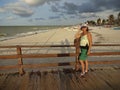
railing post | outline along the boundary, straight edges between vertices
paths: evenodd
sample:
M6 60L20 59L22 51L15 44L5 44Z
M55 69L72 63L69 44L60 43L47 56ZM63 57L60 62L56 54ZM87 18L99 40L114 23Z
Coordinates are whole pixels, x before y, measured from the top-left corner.
M17 51L18 59L19 71L20 75L24 74L24 71L22 65L23 65L22 56L21 58L22 54L21 47L19 46L17 46Z
M74 44L76 49L76 56L75 60L76 58L75 62L76 62L75 66L75 70L78 70L79 68L79 62L78 58L80 49L79 45L80 46L79 42L79 38L78 38L74 40Z

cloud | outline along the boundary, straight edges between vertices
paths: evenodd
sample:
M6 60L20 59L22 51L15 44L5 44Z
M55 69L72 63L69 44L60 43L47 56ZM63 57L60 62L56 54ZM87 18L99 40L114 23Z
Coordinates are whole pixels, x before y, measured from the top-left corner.
M119 0L93 0L94 3L97 8L106 9L119 10L120 10L120 5Z
M35 20L46 20L43 18L35 18Z
M60 19L60 16L52 16L50 17L48 18L50 19Z
M78 6L73 3L69 3L65 2L63 7L61 7L64 11L65 13L70 14L76 14L78 10L79 6Z
M90 18L94 17L98 17L95 13L91 13L90 12L86 13L82 13L79 15L81 19L82 18L89 18L92 17Z
M58 8L58 7L53 5L52 7L51 5L51 10L54 12L60 12Z
M2 13L6 11L4 7L0 7L0 13Z
M12 16L8 16L7 18L6 16L6 20L15 20L16 18Z
M51 7L51 10L54 12L58 12L59 10L59 13L64 13L69 15L72 14L88 13L95 13L107 10L111 10L111 9L116 11L120 11L120 5L119 0L91 0L93 1L89 0L87 2L81 3L76 4L71 2L64 2L64 5L58 7L54 5L54 6Z
M6 12L10 12L16 15L23 17L28 17L34 14L34 12L32 11L33 10L28 7L23 5L18 2L16 3L11 3L4 5L6 6L0 7L0 12L3 12L1 13Z
M58 1L60 0L21 0L23 1L29 5L31 6L35 6L44 5L42 4L53 2Z
M14 8L12 11L13 13L22 17L28 17L32 15L33 13L33 11L29 9L22 7L18 7L20 8Z

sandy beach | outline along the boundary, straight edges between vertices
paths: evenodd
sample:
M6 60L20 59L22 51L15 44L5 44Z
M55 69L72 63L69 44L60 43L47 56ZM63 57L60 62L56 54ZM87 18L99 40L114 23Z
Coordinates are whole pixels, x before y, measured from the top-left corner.
M3 41L0 42L0 45L25 45L23 44L28 45L44 45L48 44L52 45L53 44L66 45L73 44L74 40L74 36L77 31L78 30L70 27L66 27L68 28L61 28L50 30L49 31L36 34L28 36L20 37L16 38ZM120 30L113 30L112 28L96 27L88 27L92 30L89 31L92 33L93 40L93 44L96 43L111 43L115 44L115 43L119 44L120 42L119 37L120 39L120 34L119 36Z

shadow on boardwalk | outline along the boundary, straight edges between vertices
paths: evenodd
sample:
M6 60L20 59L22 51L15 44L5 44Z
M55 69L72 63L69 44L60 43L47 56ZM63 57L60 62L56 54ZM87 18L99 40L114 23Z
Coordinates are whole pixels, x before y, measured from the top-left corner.
M93 67L90 68L89 73L84 76L85 77L80 77L80 71L76 72L72 69L67 69L51 71L47 71L41 72L42 71L26 73L25 75L21 76L17 73L12 74L0 75L0 90L119 90L120 88L120 82L119 78L120 74L120 66L116 66L118 67L97 68Z

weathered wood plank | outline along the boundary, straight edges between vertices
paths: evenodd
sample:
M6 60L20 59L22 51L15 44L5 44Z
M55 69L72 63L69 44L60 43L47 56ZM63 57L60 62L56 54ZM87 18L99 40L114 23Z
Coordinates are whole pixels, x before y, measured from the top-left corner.
M101 79L104 79L102 80L106 82L106 84L108 84L112 89L117 90L120 88L120 85L117 84L120 83L120 80L118 78L120 75L120 73L119 73L114 70L104 70L100 72L100 74L105 74L104 78L102 75L100 75ZM118 71L118 70L117 69L117 71ZM113 79L114 79L114 80L113 81Z
M23 64L22 67L25 68L33 68L46 67L50 67L63 66L74 66L75 64L75 62L64 62L62 63L48 63L34 64ZM102 64L120 64L120 60L113 60L111 61L89 61L90 66L91 65ZM0 66L0 70L11 69L19 68L19 65L11 65L7 66Z
M19 68L19 65L10 65L8 66L0 66L0 70L8 69L12 69Z
M107 90L119 90L120 86L119 85L120 81L119 80L120 72L120 68L114 69L115 68L110 68L104 69L104 66L103 69L94 69L95 68L93 68L92 72L90 68L90 71L85 76L84 78L80 77L80 72L75 72L71 69L65 69L62 71L56 71L36 72L26 73L25 75L21 76L18 75L20 74L9 74L5 77L2 78L0 75L0 82L3 79L2 83L0 85L0 90Z
M92 53L88 56L99 56L112 55L120 55L120 52L95 52L97 53Z
M9 46L11 45L7 46L8 45L4 46L0 46L0 48L16 48L17 46L22 47L32 48L37 47L75 47L75 45L15 45ZM91 46L120 46L120 44L94 44Z
M8 59L17 59L18 57L18 55L14 54L16 55L0 55L0 59L5 59L3 60Z
M0 77L0 90L2 90L2 89L4 85L5 80L8 78L8 75L3 75L1 76Z
M93 74L93 72L91 73L93 80L94 78L94 83L97 87L98 88L102 90L104 89L105 90L112 90L111 86L110 88L103 80L102 81L100 77L98 77L98 73L94 72ZM104 76L105 76L105 75L104 74Z
M21 77L20 75L21 79L20 78L21 82L19 86L19 90L28 90L28 87L31 87L27 85L29 85L29 80L30 74L28 73L26 74L22 76Z
M1 86L1 90L8 90L8 87L11 87L9 85L11 81L11 75L8 75L4 82Z

